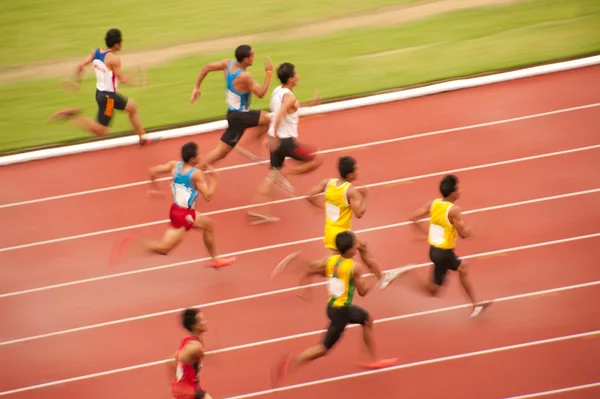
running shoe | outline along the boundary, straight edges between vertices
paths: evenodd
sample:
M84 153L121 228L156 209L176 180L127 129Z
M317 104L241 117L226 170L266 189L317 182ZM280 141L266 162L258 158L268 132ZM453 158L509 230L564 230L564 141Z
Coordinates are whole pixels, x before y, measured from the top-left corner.
M474 306L473 310L470 316L472 318L474 318L478 316L485 310L494 303L491 301L492 300L488 301L481 302Z
M222 267L230 266L231 265L235 262L236 258L234 257L230 257L232 258L220 258L214 259L208 262L207 265L216 269L218 269Z
M408 270L409 268L408 266L404 266L385 272L384 275L380 281L380 289L384 289L393 281L399 276Z

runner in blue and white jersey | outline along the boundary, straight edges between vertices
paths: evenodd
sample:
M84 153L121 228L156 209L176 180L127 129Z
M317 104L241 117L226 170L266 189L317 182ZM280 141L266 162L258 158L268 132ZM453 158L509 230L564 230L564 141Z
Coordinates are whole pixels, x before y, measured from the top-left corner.
M240 45L235 51L236 61L228 59L207 64L202 69L198 77L192 93L191 102L195 102L200 95L200 87L204 79L209 72L220 71L224 72L226 87L227 118L228 126L217 145L202 161L207 165L211 165L227 156L232 149L236 148L244 155L255 161L260 159L246 149L241 148L238 144L246 129L253 127L260 127L257 140L267 132L271 118L269 113L259 110L251 110L250 106L252 94L262 99L266 94L270 84L273 67L271 60L267 57L265 63L266 76L262 86L258 84L247 70L248 67L253 65L254 57L254 50L248 45Z

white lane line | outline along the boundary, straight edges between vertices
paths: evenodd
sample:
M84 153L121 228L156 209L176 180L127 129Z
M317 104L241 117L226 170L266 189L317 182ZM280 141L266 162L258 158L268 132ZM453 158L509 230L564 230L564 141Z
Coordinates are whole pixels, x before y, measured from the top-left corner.
M344 380L371 375L432 364L455 360L490 354L535 346L576 339L589 337L600 334L600 330L588 332L528 342L472 352L415 362L382 369L366 371L349 374L287 386L235 396L224 398L227 399L242 399L266 395L273 393L292 390Z
M152 267L124 272L111 274L40 287L1 294L0 299L3 298L59 288L127 276L172 268L197 263L208 261L210 257L204 257ZM572 197L583 195L598 193L600 188L587 190L521 201L465 211L462 213L466 215L531 204ZM224 256L237 256L274 249L290 246L298 245L322 240L322 237L312 237L314 238L305 239L242 250L221 255ZM364 233L410 225L413 222L407 221L357 230L356 233Z
M156 361L95 373L29 386L8 391L0 392L0 396L23 392L95 378L154 366L166 363L172 359L163 359ZM310 336L320 334L326 330L319 330L300 334L293 335L226 348L209 351L205 354L209 356L221 353L266 345L273 343L286 341ZM513 300L543 295L551 293L576 289L600 284L600 281L593 282L521 294L496 299L497 302L504 302ZM471 307L470 303L450 307L421 312L390 317L376 320L375 323L382 323L423 316ZM400 365L391 369L397 369L411 367L414 363ZM591 333L577 334L577 336L590 336L596 334L600 331ZM424 362L416 362L419 364L428 364L429 360ZM347 328L357 328L357 325L352 325ZM286 386L283 390L294 389ZM263 394L258 392L250 395L252 395ZM363 373L357 373L356 376L363 375ZM329 382L328 379L319 381ZM532 342L546 342L546 340ZM306 386L304 383L298 385ZM266 393L268 391L260 391Z
M430 173L403 178L364 185L364 187L372 188L434 177L450 173L457 173L522 162L586 151L591 150L600 149L600 144L590 146L541 154L520 158L455 169ZM62 242L101 235L167 223L169 219L165 219L157 221L127 226L59 238L8 247L0 248L0 253L9 251ZM265 202L253 205L253 204L246 205L213 211L203 213L206 215L212 215L233 212L268 205L278 204L306 199L306 196L299 196L284 199Z
M4 346L62 335L104 327L157 317L181 312L183 308L174 309L136 316L100 323L64 330L0 342L0 346ZM592 238L600 237L600 233L596 233L582 236L578 236L515 247L506 248L482 253L461 256L462 259L469 259L507 253L560 244ZM322 286L326 282L319 282L299 287L297 286L238 297L201 304L191 307L200 308L204 308L222 305L287 293L310 287ZM410 269L425 267L433 264L430 262L420 264L412 265Z
M331 153L372 146L379 145L437 135L492 126L553 115L587 109L600 106L600 103L592 103L590 104L523 116L476 124L434 131L412 135L377 141L319 151L317 152L322 154ZM140 181L138 182L128 183L119 185L53 196L30 200L23 201L0 205L0 209L25 205L79 196L131 187L148 184L148 181ZM217 168L217 171L224 171L260 165L268 163L268 160L255 163L248 163L221 168ZM171 180L170 176L157 180L162 181Z
M582 385L568 387L559 389L544 391L528 394L516 396L504 398L505 399L527 399L534 398L556 394L592 388L600 387L600 382Z

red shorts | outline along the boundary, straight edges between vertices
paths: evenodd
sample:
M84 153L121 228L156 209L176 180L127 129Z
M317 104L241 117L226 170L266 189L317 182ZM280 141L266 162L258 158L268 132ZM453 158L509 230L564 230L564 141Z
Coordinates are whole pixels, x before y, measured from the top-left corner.
M178 399L204 399L206 395L206 391L205 391L199 386L190 385L183 383L172 383L171 391L173 398Z
M196 219L196 211L193 209L183 208L173 203L170 210L170 222L171 226L177 229L183 227L187 230L191 229Z

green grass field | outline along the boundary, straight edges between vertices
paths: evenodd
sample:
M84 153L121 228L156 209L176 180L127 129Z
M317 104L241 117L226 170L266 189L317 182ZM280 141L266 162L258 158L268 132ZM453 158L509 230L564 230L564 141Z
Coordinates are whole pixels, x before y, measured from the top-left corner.
M600 2L593 0L532 0L509 6L451 12L427 19L390 27L348 30L328 36L282 42L252 43L257 53L257 58L251 71L260 83L264 77L263 58L269 54L276 65L284 61L295 62L302 78L296 92L301 100L309 99L317 89L326 99L496 70L600 51ZM85 106L87 115L95 115L94 84L92 80L85 81L82 92L74 95L63 90L58 79L23 81L1 86L0 105L7 116L0 123L0 152L90 137L86 133L66 124L46 125L45 120L53 111L69 106ZM210 74L204 83L202 96L196 104L189 104L192 86L203 63L230 56L233 50L184 58L163 66L149 70L149 87L144 90L122 87L122 92L138 101L144 124L148 128L224 116L223 74ZM114 131L130 131L127 115L118 115L113 126ZM254 108L265 108L269 102L266 97L262 100L254 99Z
M244 2L233 0L205 1L171 0L164 2L153 0L104 0L101 4L63 0L28 0L21 3L1 2L0 9L3 18L0 27L0 67L26 62L83 55L93 47L102 45L103 34L109 27L117 27L124 32L124 45L130 50L150 48L211 37L234 36L274 30L316 19L323 19L338 15L355 13L416 0L304 0L300 2L285 2L273 0L255 0Z

